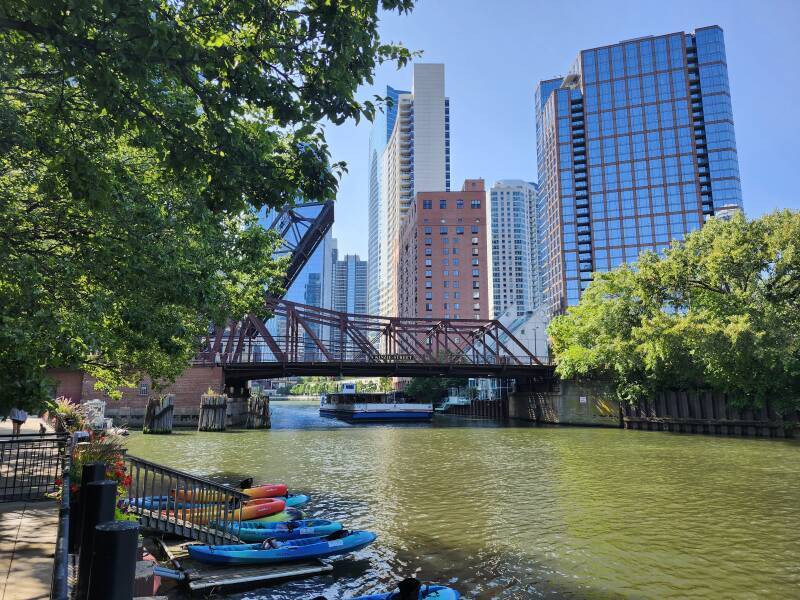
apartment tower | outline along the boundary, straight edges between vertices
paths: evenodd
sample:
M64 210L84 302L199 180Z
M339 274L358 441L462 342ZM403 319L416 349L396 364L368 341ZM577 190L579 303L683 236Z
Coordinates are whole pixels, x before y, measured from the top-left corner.
M486 319L491 315L488 253L489 225L487 221L486 194L483 179L465 180L461 191L419 192L409 209L400 240L398 302L399 316L427 318Z
M397 291L400 233L407 214L416 194L424 191L450 191L450 156L449 99L445 96L444 77L444 64L414 64L411 93L387 88L388 95L393 98L393 105L374 127L370 147L369 262L369 311L388 316L398 315Z
M742 200L723 33L719 26L699 28L693 33L677 33L633 39L613 45L581 51L566 77L540 82L536 92L537 148L544 298L551 313L557 313L576 303L595 272L609 270L624 262L634 261L643 250L662 251L674 240L680 240L712 216L742 209Z
M502 180L495 183L490 190L491 241L493 297L493 316L498 317L509 311L515 316L521 316L537 307L541 295L538 256L537 187L535 183L518 180Z

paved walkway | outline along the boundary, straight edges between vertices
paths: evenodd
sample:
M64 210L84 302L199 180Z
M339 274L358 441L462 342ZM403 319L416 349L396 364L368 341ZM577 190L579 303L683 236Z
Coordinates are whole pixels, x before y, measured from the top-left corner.
M25 600L48 599L50 594L54 557L58 527L58 507L55 501L42 501L40 502L18 502L0 503L0 600Z
M44 425L48 433L53 433L54 431L52 427L41 418L33 416L29 416L25 423L24 422L21 428L21 433L25 434L40 433L40 425ZM12 422L9 418L3 421L0 421L0 437L11 437L12 433Z

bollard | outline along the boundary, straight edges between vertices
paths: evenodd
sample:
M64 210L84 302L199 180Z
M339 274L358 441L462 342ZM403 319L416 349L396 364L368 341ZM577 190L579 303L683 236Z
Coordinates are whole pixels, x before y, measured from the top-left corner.
M84 517L81 534L81 548L78 569L78 583L76 593L76 599L82 600L86 597L89 585L91 561L93 552L95 528L98 524L113 521L115 513L116 491L116 482L112 480L103 480L87 484L85 497L81 500L84 504Z
M105 473L106 467L105 463L99 462L91 462L83 465L81 473L81 482L80 493L75 495L75 498L71 498L70 509L69 548L69 553L78 553L81 541L81 525L83 521L83 508L85 503L81 502L81 498L84 497L86 485L95 481L99 481L105 479Z
M131 521L110 521L96 526L95 531L93 553L90 570L90 580L87 600L129 600L133 598L138 545L139 523Z

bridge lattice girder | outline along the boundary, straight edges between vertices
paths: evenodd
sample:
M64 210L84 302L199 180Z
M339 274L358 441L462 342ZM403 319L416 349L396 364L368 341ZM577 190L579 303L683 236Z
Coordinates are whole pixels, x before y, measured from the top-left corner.
M498 320L440 319L386 317L338 312L279 299L268 299L265 308L271 315L270 320L254 314L216 329L207 338L198 359L200 363L220 365L229 372L238 372L251 378L296 374L425 375L447 373L498 375L512 371L546 367Z

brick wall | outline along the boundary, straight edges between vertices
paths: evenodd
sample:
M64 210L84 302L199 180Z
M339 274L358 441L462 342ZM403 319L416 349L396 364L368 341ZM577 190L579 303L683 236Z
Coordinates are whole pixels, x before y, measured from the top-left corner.
M58 381L56 396L64 396L82 402L94 399L106 400L106 416L115 418L115 425L127 424L132 427L138 427L142 425L148 398L152 392L151 383L148 379L142 381L147 385L146 394L140 396L138 388L122 388L122 398L118 401L112 400L94 387L96 380L87 374L76 371L52 371L51 376ZM215 392L221 392L224 384L224 376L221 367L191 366L176 381L161 392L174 394L174 422L176 426L196 426L200 403L200 396L210 388Z

